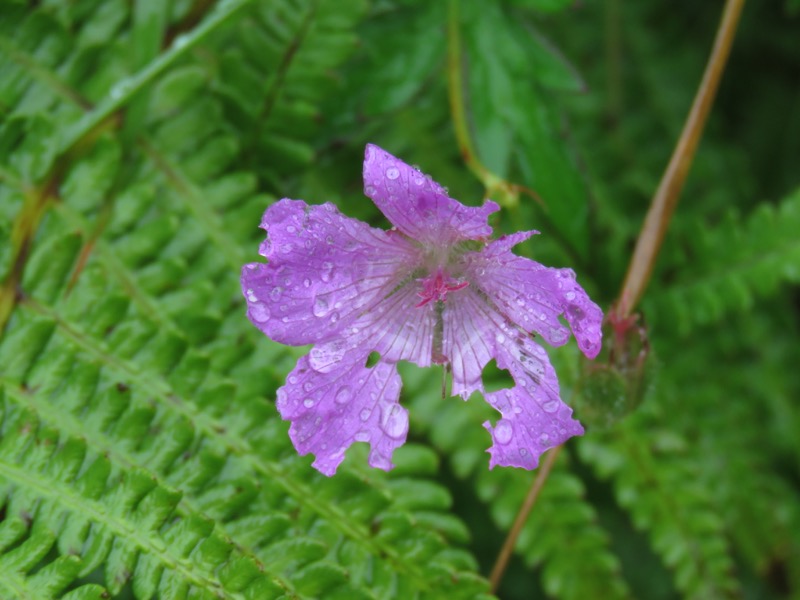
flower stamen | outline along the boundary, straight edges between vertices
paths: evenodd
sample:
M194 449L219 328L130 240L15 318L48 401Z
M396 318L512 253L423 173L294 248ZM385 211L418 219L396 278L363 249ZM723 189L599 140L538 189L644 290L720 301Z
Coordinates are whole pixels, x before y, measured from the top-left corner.
M466 281L458 281L445 274L440 267L433 276L418 280L422 285L422 290L418 292L418 296L423 299L414 307L418 308L424 306L432 301L445 301L447 293L457 291L463 289L470 284Z

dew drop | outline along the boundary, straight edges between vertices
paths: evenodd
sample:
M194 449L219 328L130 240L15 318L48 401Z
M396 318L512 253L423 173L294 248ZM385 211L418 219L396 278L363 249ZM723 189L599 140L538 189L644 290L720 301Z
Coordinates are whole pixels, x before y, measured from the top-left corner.
M511 423L504 419L500 419L497 423L494 430L494 436L496 441L501 444L507 444L510 442L513 435L513 427Z
M398 169L394 167L392 167L386 170L386 177L391 180L395 180L399 177L400 173Z
M496 341L501 344L505 342L506 339L504 335L505 334L499 333L496 336Z
M251 289L247 289L246 294L247 299L251 302L257 302L257 298L254 292L255 291Z
M339 313L337 312L333 312L330 317L330 320L331 324L335 324L339 319Z
M371 467L376 468L387 471L392 468L392 464L390 460L384 456L374 452L369 455L368 463Z
M268 320L270 316L270 311L262 304L255 304L250 307L250 315L252 319L258 322L264 322Z
M289 318L288 316L284 316L281 320L283 323L287 323L289 322Z
M519 452L520 456L524 458L527 457L528 453L528 450L524 448L520 448Z
M181 34L176 37L173 42L172 47L176 49L179 49L185 46L189 42L190 38L187 34Z
M539 437L538 439L541 444L547 444L549 441L549 435L546 433L542 433Z
M119 82L112 87L109 93L112 99L117 100L121 98L131 90L131 84L128 80L124 79Z
M368 442L370 438L369 432L361 431L357 433L356 433L354 437L355 441L362 442Z
M291 375L290 377L289 375L288 381L292 384L296 384L298 380L296 376L295 375Z
M394 439L398 439L404 436L408 429L408 415L406 411L402 409L399 405L393 404L385 409L381 425L381 429L390 437Z
M365 194L370 197L374 196L376 193L376 188L370 185L365 187Z
M283 290L281 287L276 287L271 290L270 295L270 296L273 301L277 301L280 297Z
M303 389L308 392L309 391L313 388L313 386L311 382L307 382L302 385Z
M294 233L297 231L295 226L291 225L290 225L286 228L288 233Z
M372 411L366 408L361 410L360 415L360 420L366 422L369 418L370 416Z
M542 406L543 410L548 413L555 413L558 409L559 405L558 401L554 400L549 400L551 401L545 402Z
M303 284L306 288L310 287L311 283L310 279L306 278L305 280L304 278Z
M575 296L575 293L572 291L570 291L565 294L565 298L570 301L574 300Z
M347 403L352 397L352 392L349 386L345 385L340 388L336 393L334 399L336 403L343 404Z
M307 408L311 408L314 406L315 402L312 398L307 398L303 401L303 405Z
M333 274L333 270L334 266L331 262L324 262L322 265L321 277L322 281L327 282L331 280Z
M313 304L312 310L313 314L317 317L322 317L326 315L329 311L329 306L328 301L321 297L317 297Z

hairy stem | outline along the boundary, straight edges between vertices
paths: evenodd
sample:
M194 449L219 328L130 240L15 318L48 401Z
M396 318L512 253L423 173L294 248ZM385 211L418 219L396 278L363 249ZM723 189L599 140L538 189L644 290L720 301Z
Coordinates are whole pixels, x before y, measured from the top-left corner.
M691 165L728 58L742 9L745 0L727 0L708 63L680 137L654 197L639 236L619 298L616 311L619 318L628 317L640 300L648 283L671 217L675 209Z
M563 446L563 445L554 448L546 455L535 477L524 501L506 538L490 575L491 590L494 594L499 586L521 530L534 506L542 489Z
M447 79L450 110L459 151L466 165L485 188L487 197L491 197L507 208L517 206L519 194L523 192L544 207L543 201L535 191L527 187L507 181L487 168L479 159L470 132L466 111L466 101L464 95L464 83L462 79L462 55L460 29L459 0L449 0L448 5L447 30Z

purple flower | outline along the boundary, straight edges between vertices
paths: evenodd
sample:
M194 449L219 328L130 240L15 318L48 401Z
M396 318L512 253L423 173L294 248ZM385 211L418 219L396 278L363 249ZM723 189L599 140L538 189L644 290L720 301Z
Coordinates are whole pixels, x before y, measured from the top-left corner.
M534 333L556 347L567 342L570 330L558 319L563 314L586 357L594 358L600 350L602 312L577 283L573 270L548 268L512 253L511 248L537 232L520 232L489 241L488 215L500 209L492 200L479 207L468 207L449 197L446 190L419 171L374 145L367 146L363 172L365 192L395 227L386 232L345 216L332 204L310 206L303 201L284 199L268 207L260 225L268 233L258 252L270 262L246 264L240 278L251 322L274 341L290 345L314 344L308 355L302 357L277 393L277 407L283 419L292 421L289 434L299 454L315 454L313 466L326 475L333 475L353 441L370 443L369 465L389 471L393 451L405 442L409 423L407 410L399 405L401 383L396 364L403 359L425 367L433 363L451 366L454 393L466 399L476 390L502 415L495 425L484 423L492 438L490 467L497 465L535 468L541 453L584 431L560 398L557 377L544 349L534 341ZM486 394L481 378L483 368L491 359L511 373L515 386ZM373 366L366 365L373 352L381 356Z

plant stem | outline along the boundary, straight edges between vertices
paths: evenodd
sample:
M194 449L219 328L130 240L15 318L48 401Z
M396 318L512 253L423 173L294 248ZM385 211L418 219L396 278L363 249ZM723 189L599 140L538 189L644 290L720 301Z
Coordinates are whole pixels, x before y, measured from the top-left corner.
M529 515L535 504L542 489L563 446L559 445L547 453L536 475L524 501L506 538L490 575L491 591L495 593L501 581L519 535Z
M653 199L638 239L618 301L616 311L618 318L628 317L640 300L649 282L656 259L691 165L728 58L742 9L745 0L727 0L724 9L711 54L702 79L680 137Z

